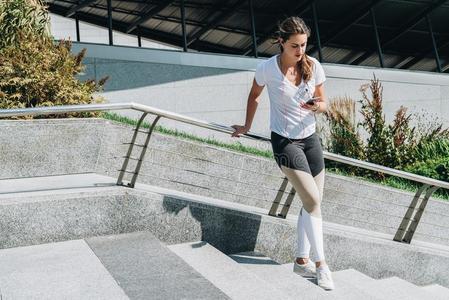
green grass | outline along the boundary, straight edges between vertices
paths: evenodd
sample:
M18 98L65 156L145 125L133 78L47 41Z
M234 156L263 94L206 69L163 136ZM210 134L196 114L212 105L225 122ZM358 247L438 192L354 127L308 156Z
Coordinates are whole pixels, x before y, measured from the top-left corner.
M220 142L210 138L203 138L184 132L163 127L164 126L157 125L154 130L155 131L162 134L176 137L187 140L199 142L246 154L250 154L266 158L273 158L273 155L271 151L260 150L256 148L242 145L240 142L232 143L232 144ZM373 183L379 184L407 191L412 192L416 192L419 184L401 178L389 177L381 181L367 177L355 176L343 168L339 167L327 167L325 171L334 174L356 178ZM134 126L137 124L137 120L114 113L107 112L102 114L101 117L110 120ZM432 195L435 197L444 200L449 200L449 191L440 189ZM146 128L150 128L150 123L144 121L142 127Z
M154 131L159 133L184 139L203 143L239 152L247 154L252 154L257 156L261 156L267 158L273 158L273 155L271 151L266 151L251 147L245 146L238 142L231 144L220 142L216 140L208 138L203 138L187 133L176 130L170 129L165 128L159 125L154 128ZM137 124L137 120L126 117L113 113L103 113L102 117L106 119L115 121L126 124L135 126ZM142 127L146 128L150 128L150 123L144 121Z

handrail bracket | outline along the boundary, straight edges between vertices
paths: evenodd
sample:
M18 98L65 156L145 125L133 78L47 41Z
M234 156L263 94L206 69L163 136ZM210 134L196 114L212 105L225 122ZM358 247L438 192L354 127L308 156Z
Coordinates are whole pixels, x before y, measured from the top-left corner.
M283 196L285 193L289 180L285 177L281 185L269 211L268 215L280 218L284 218L285 219L287 215L293 201L294 197L296 193L295 189L292 186L283 205L280 213L277 212Z
M434 192L440 187L436 186L432 186L428 184L423 184L418 190L415 195L409 207L408 208L404 217L393 239L395 241L410 244L413 236L416 230L421 218L429 199ZM424 197L425 198L421 199L421 195L425 193Z
M123 162L118 179L116 184L129 187L134 188L140 170L142 165L152 133L155 127L161 116L156 116L150 128L147 132L140 130L144 120L149 113L144 112L135 127L133 136L128 148L127 153ZM141 150L140 149L140 154L134 171L128 171L127 169L129 161L131 158L134 146L137 146L136 141L139 133L143 133L141 132L146 133L146 139L144 144L139 146ZM125 173L129 173L133 174L131 181L125 185L123 184L123 180Z

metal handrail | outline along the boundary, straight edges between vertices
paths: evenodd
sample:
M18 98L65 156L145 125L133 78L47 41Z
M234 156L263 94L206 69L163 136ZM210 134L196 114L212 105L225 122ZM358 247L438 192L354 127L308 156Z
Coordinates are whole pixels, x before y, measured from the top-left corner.
M0 110L0 118L22 116L42 115L81 112L106 111L131 109L156 115L169 119L225 133L233 133L234 129L232 127L204 121L153 107L132 102L127 103L103 104L72 105L64 106L45 107L14 109L4 109ZM398 170L368 162L355 159L325 151L322 151L326 159L390 175L441 188L449 189L449 183L415 174ZM248 133L241 136L257 140L272 141L269 137L253 133Z
M76 105L14 109L0 110L0 118L9 117L71 113L76 112L85 112L119 110L129 109L142 112L143 114L136 128L136 134L139 130L139 127L144 119L149 113L157 116L151 127L141 154L138 165L133 173L133 179L127 186L134 187L140 167L142 161L153 129L157 122L161 117L205 128L224 133L231 134L235 130L231 127L215 123L207 122L175 113L136 103L132 102L128 103ZM394 240L401 242L410 243L423 212L431 195L439 188L449 189L449 183L434 179L367 162L324 151L324 158L345 164L402 178L414 181L423 184L416 193L395 235ZM252 133L246 133L241 137L258 140L271 141L269 137L264 136ZM292 199L290 197L284 204L282 212L277 216L286 217ZM127 157L124 162L117 184L123 185L122 179L125 172L129 157ZM275 200L269 214L274 216L280 202L280 198ZM130 153L135 143L132 142L128 151ZM133 140L137 137L135 133ZM421 195L425 196L421 200Z

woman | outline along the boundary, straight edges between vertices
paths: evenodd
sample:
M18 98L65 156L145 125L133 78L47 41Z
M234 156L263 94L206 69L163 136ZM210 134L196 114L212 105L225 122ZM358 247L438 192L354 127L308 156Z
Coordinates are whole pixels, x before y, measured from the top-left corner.
M275 160L297 192L303 204L298 220L297 256L294 265L294 271L303 275L316 274L318 286L331 291L334 287L330 269L324 259L322 222L320 206L322 198L324 185L324 160L319 138L315 132L315 114L323 113L327 109L323 84L325 80L324 70L317 60L305 54L307 40L310 35L310 30L300 17L289 17L280 24L277 42L282 52L259 64L256 70L255 77L248 99L245 126L233 125L235 131L232 136L237 137L248 132L251 126L263 88L267 85L270 102L270 119L271 139ZM314 255L315 266L309 259L310 247Z

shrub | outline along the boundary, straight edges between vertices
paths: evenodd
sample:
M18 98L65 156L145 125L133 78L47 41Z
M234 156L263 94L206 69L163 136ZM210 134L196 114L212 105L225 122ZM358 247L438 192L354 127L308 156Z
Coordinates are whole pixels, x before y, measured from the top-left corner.
M422 161L426 160L430 158L436 158L449 157L449 135L447 129L443 130L441 124L432 130L425 132L421 132L420 136L413 150L414 160L410 162L412 163L415 161Z
M50 39L49 23L49 19L47 11L41 0L2 0L0 3L0 50L12 46L18 46L23 40L23 38L29 35L33 35L41 38L42 39Z
M424 161L419 161L406 167L405 170L406 171L416 174L444 181L449 181L449 157L442 157L436 159L432 158Z
M409 127L410 116L406 112L406 108L402 107L396 112L393 124L387 125L385 120L385 116L383 112L383 87L378 79L374 78L369 86L362 86L361 90L363 97L361 101L361 112L363 119L361 124L368 134L367 144L365 148L365 154L368 161L389 167L396 168L400 168L402 164L409 156L409 146L413 141L413 134L414 130ZM368 87L371 92L371 100L367 93Z
M62 41L55 45L51 40L42 41L29 39L16 48L9 47L3 51L0 60L0 109L61 105L84 104L101 101L101 99L94 99L92 94L100 89L104 83L104 79L98 83L92 80L81 82L74 77L83 69L81 63L85 50L75 56L70 53L71 42L67 41Z
M331 152L359 159L364 159L363 143L357 129L357 125L355 119L355 102L348 97L336 98L329 103L329 110L324 114L329 123L329 133L331 138L328 141L328 148Z
M418 123L416 127L410 125L412 115L408 114L406 107L400 107L395 114L394 122L387 125L383 111L382 95L383 89L379 80L374 78L369 85L363 85L361 89L362 94L361 109L362 121L356 125L355 120L355 101L347 98L332 101L326 114L329 125L328 149L333 152L354 158L365 160L381 165L402 170L437 179L448 181L449 141L449 129L443 129L442 125L434 122L427 124ZM362 175L385 180L385 175L338 164L330 164L356 175ZM367 135L366 140L361 139L358 130L359 126L363 128ZM372 93L369 97L368 90Z
M23 108L42 106L68 105L96 103L104 101L101 97L94 98L93 94L101 90L107 78L102 79L98 83L93 80L81 82L75 76L84 70L82 63L85 53L85 49L76 55L71 54L71 41L61 41L56 43L50 38L45 29L48 24L47 10L36 0L9 0L0 4L0 18L11 23L10 25L1 24L0 29L0 34L4 32L7 37L2 37L0 52L0 109ZM73 116L95 116L97 113L72 113L74 114L58 115L58 117Z

